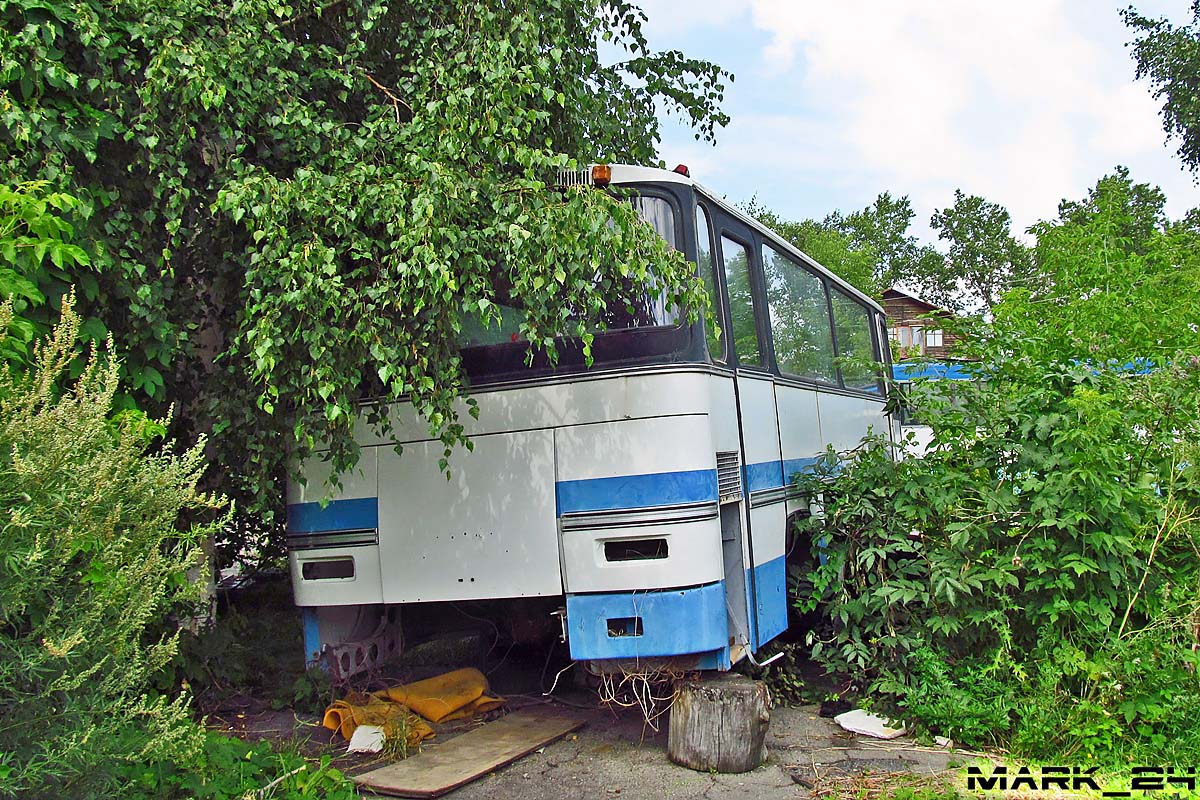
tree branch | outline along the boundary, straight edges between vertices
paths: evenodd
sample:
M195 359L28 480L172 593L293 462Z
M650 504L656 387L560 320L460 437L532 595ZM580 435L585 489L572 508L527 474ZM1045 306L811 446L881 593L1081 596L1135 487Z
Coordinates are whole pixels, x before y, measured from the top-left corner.
M401 124L400 106L403 105L408 111L410 115L414 115L413 109L404 101L391 92L389 89L377 81L370 73L364 75L369 82L386 95L391 101L394 108L397 124Z

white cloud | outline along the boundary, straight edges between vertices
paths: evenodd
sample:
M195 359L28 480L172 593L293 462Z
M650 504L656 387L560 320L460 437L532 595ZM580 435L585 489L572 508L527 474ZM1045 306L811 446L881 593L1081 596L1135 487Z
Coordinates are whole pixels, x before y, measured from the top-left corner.
M910 194L921 216L949 203L956 187L1008 206L1019 229L1054 215L1059 199L1082 196L1095 180L1118 164L1130 164L1135 178L1164 184L1176 214L1200 201L1200 196L1164 146L1161 123L1146 83L1133 83L1133 64L1123 44L1132 37L1117 17L1121 1L1108 5L1089 0L957 0L802 2L798 0L746 0L726 3L653 0L645 5L657 32L674 31L672 45L688 50L687 32L706 26L754 25L763 41L757 54L738 54L752 61L752 75L743 67L730 95L734 121L709 163L715 169L752 169L757 160L764 182L778 177L780 166L842 184L853 183ZM1180 7L1154 8L1186 20L1188 0L1167 0ZM764 94L778 100L769 111L761 106ZM721 61L721 53L705 51L704 56Z
M801 49L808 65L801 82L806 91L844 109L845 134L860 158L900 186L929 184L958 185L968 191L1003 195L1014 212L1025 219L1049 212L1057 198L1045 194L1055 186L1065 189L1080 160L1076 137L1106 122L1107 87L1095 80L1104 73L1104 55L1072 25L1060 3L1043 0L1011 0L1007 3L948 3L932 0L892 4L849 2L806 7L777 0L755 0L754 22L774 35L766 59L785 64Z
M638 4L647 14L646 32L654 36L661 36L671 32L678 33L697 28L714 28L727 25L744 14L748 7L748 0L641 0Z

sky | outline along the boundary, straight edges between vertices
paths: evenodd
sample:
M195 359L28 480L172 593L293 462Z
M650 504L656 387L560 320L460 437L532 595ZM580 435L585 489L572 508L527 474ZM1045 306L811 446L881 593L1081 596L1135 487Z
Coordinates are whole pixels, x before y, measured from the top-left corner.
M716 62L735 74L722 105L733 121L718 133L716 147L695 140L689 128L667 119L659 152L669 168L683 162L699 182L741 205L753 197L786 219L823 218L834 209L849 212L869 205L882 190L910 197L916 214L912 231L929 242L936 239L927 222L935 210L951 205L956 187L1007 207L1019 235L1039 220L1053 218L1060 200L1082 198L1100 177L1125 164L1136 181L1156 184L1166 192L1168 216L1177 217L1200 204L1200 191L1167 142L1149 83L1134 80L1134 63L1125 44L1133 38L1118 13L1130 0L838 0L640 0L649 20L644 30L653 49L675 49ZM1166 16L1180 25L1190 20L1190 0L1139 0L1137 9L1148 16Z

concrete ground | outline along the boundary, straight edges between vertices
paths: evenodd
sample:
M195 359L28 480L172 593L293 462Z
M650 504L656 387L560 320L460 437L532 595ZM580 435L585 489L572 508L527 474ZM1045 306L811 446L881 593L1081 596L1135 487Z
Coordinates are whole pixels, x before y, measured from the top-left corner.
M883 742L847 733L830 720L816 716L816 706L773 709L767 743L769 755L763 766L744 774L707 774L676 765L667 759L665 717L659 734L645 731L639 712L627 710L618 716L603 710L573 711L589 721L581 731L444 796L452 800L582 800L586 798L707 798L807 798L815 793L820 796L836 786L836 778L868 772L878 774L906 771L919 775L936 775L971 758L935 748L921 747L907 737ZM436 747L436 738L424 746Z
M894 779L895 773L953 778L958 766L973 762L974 755L921 745L907 737L884 741L848 733L829 719L818 717L817 706L773 708L767 737L768 759L761 767L745 774L709 774L674 765L667 757L667 717L661 717L658 734L644 726L638 709L623 709L619 715L598 706L595 695L576 690L569 695L572 706L563 710L587 722L581 730L444 796L450 800L588 800L595 798L665 799L783 798L864 797L863 784ZM302 740L309 755L334 755L334 765L354 775L387 764L378 756L347 756L342 738L320 727L316 718L298 718L289 711L264 712L209 719L213 727L247 739ZM480 724L478 720L438 725L438 736L422 744L422 750L434 749ZM539 701L530 695L509 698L512 709Z
M582 730L444 796L452 800L575 800L624 798L678 800L684 798L801 798L864 795L861 781L879 781L897 772L929 777L973 760L973 756L920 745L905 736L888 742L848 733L831 720L817 716L817 706L773 708L767 740L768 759L761 767L744 774L707 774L676 765L666 757L667 716L659 718L659 733L645 727L639 709L629 708L616 713L599 706L596 692L577 686L559 686L564 710L586 721ZM387 764L380 756L347 756L342 738L320 727L319 718L298 716L286 711L237 712L210 715L209 722L215 728L249 739L300 740L308 755L332 754L335 766L353 775ZM510 710L544 702L541 685L554 674L545 657L537 653L524 664L511 659L488 674L496 693L508 698ZM422 744L422 750L434 749L481 723L477 720L435 725L438 736ZM451 666L431 665L422 673L399 675L395 683L441 673Z

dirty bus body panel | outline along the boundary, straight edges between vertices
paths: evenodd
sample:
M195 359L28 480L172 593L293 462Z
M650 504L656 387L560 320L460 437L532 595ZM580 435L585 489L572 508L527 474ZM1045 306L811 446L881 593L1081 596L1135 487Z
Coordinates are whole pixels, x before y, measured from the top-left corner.
M443 448L407 403L392 406L393 438L383 442L361 424L362 460L330 503L321 506L328 467L317 458L302 466L307 482L288 485L289 557L297 604L305 608L307 658L369 631L385 609L406 604L539 598L563 607L570 655L599 671L635 660L665 660L684 668L725 669L787 628L785 551L790 517L807 512L808 502L791 488L791 477L813 463L827 445L851 447L870 429L889 431L876 375L834 364L838 355L886 361L881 308L683 175L656 169L613 166L612 182L636 189L641 216L697 266L710 289L724 337L706 335L706 323L687 324L651 297L636 318L616 319L593 341L594 365L587 369L576 344L562 342L560 364L524 366L525 347L505 330L475 331L462 350L480 417L460 416L475 449L454 453L449 482L437 466ZM519 311L506 308L503 326L514 325Z

